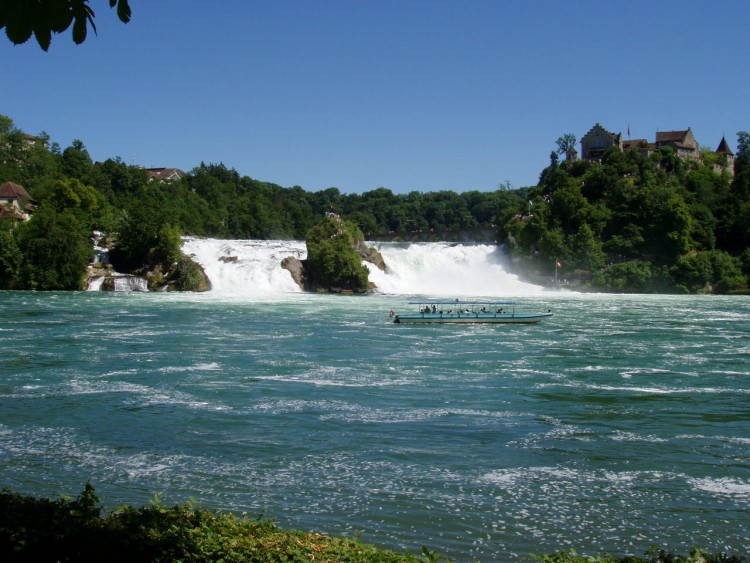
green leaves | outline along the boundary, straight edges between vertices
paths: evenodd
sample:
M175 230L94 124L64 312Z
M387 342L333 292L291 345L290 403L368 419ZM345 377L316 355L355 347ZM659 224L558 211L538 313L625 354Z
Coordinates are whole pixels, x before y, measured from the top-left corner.
M0 29L5 28L7 38L16 45L25 43L33 34L42 50L47 51L51 43L52 33L58 34L63 32L73 25L72 38L77 45L86 41L89 24L96 34L96 27L94 21L95 13L86 0L5 0L0 6ZM110 7L116 7L118 18L124 23L128 23L132 15L128 0L109 0Z

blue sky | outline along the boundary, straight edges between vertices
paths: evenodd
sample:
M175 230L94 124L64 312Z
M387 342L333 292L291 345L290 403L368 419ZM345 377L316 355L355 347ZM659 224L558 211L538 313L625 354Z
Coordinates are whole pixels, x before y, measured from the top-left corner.
M559 135L572 132L579 140L597 121L610 131L653 141L656 131L691 129L700 143L715 148L724 134L734 150L737 131L750 129L749 101L750 3L745 0L705 1L665 1L437 0L256 0L131 0L132 22L123 25L105 0L92 0L98 32L80 46L74 45L69 32L55 36L47 54L32 39L19 47L0 36L0 112L29 134L45 131L64 148L77 138L83 141L96 161L114 157L146 167L178 167L188 171L202 162L221 162L252 178L316 191L335 186L345 193L360 193L384 186L398 193L437 191L493 190L508 180L514 188L536 184Z

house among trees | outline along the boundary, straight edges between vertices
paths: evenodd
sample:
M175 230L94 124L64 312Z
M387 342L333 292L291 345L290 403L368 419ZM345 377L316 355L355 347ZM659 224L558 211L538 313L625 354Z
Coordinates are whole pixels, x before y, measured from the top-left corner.
M655 143L649 143L647 139L623 140L621 133L614 134L604 128L597 122L581 139L581 156L582 160L599 161L606 150L616 147L623 151L637 150L646 155L663 147L669 147L673 149L677 157L688 160L699 160L701 156L701 149L691 129L676 131L656 132ZM720 163L717 171L726 170L733 175L734 156L723 136L722 140L715 152L720 158Z
M147 170L149 178L149 181L158 181L163 183L167 183L181 179L187 175L185 172L177 168L148 168Z
M35 209L35 201L22 186L11 182L6 182L0 186L0 218L13 218L25 221L30 218L30 212Z

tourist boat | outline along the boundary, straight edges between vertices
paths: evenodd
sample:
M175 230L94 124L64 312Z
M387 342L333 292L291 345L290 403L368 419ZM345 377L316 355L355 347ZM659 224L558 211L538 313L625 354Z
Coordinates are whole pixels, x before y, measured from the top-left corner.
M466 301L454 300L452 301L413 301L408 304L418 306L418 312L406 314L396 314L391 310L390 315L395 323L439 324L443 323L460 324L474 324L478 323L501 324L532 324L554 315L551 311L536 313L516 311L516 302L508 301Z

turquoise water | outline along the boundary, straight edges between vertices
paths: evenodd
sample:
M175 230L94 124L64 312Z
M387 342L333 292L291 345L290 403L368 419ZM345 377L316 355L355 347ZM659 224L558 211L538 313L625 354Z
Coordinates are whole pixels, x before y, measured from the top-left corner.
M283 527L354 536L385 547L418 551L423 544L457 561L504 561L572 547L582 553L641 554L652 545L686 551L691 544L746 555L750 549L750 302L747 298L714 297L537 295L523 300L531 310L552 309L556 316L536 326L414 326L389 323L388 310L403 311L408 297L281 294L263 301L224 300L205 295L3 292L0 304L0 485L39 495L77 495L90 479L110 510L123 503L142 505L159 493L166 505L193 499L209 507L272 517Z

